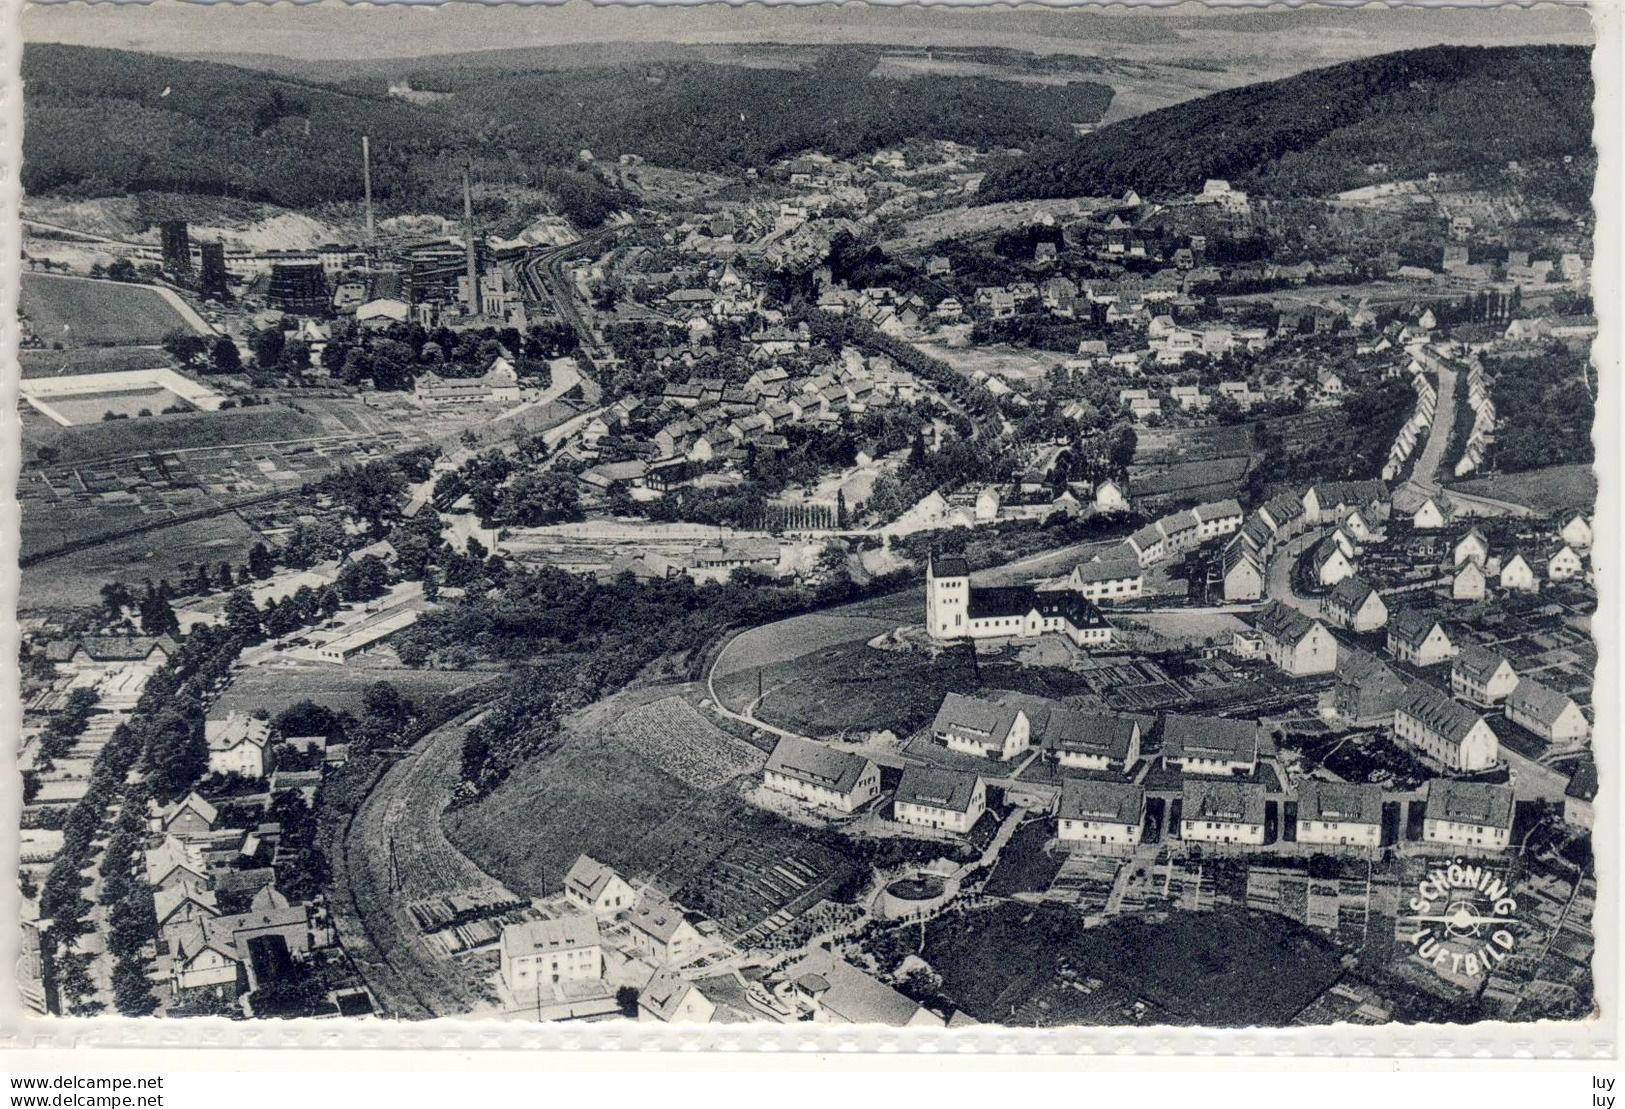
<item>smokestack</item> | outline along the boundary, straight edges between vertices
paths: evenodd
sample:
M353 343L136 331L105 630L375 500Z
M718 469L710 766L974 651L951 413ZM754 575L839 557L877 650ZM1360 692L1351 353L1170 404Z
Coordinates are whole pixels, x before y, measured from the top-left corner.
M464 216L464 231L468 288L465 303L465 307L471 316L479 313L479 294L474 225L469 170L465 167L463 174Z
M370 147L368 137L364 135L362 139L363 168L365 203L365 226L366 244L371 247L375 242L375 228L370 170Z

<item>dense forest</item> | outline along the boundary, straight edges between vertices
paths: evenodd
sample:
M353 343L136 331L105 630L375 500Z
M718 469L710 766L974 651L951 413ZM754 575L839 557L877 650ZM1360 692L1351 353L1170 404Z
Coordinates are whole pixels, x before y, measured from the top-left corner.
M1382 163L1388 168L1375 180L1405 179L1430 172L1502 167L1507 160L1531 161L1590 152L1592 130L1590 56L1586 48L1566 46L1484 48L1443 46L1366 58L1275 81L1230 90L1130 119L1082 138L1054 143L990 172L980 191L990 200L1120 194L1128 189L1155 196L1193 193L1209 178L1222 178L1249 192L1276 196L1322 195L1371 182L1366 166Z
M1497 471L1517 472L1557 465L1591 462L1594 458L1594 445L1589 431L1595 423L1595 379L1588 352L1577 352L1555 345L1535 359L1488 358L1484 368L1492 375L1491 396L1498 413L1511 415L1497 429L1491 460Z
M834 49L806 70L760 69L693 62L590 67L556 71L475 69L444 65L410 74L414 89L450 94L424 103L391 97L382 78L328 85L220 64L57 44L29 44L21 66L27 87L23 182L29 192L94 196L159 191L225 196L301 207L361 197L360 137L371 136L375 197L385 211L455 209L458 171L471 158L480 177L551 190L582 224L600 222L620 194L576 157L586 149L602 160L633 152L656 164L705 169L758 166L806 149L851 156L913 137L942 138L984 145L1024 145L1069 134L1072 123L1098 120L1111 98L1109 87L1090 83L1032 86L981 78L940 77L894 80L869 75L879 55L865 48Z

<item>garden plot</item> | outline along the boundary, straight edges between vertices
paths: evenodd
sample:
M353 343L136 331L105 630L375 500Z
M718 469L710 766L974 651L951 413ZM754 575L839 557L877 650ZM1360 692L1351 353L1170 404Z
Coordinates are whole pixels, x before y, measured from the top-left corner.
M621 719L616 731L616 739L647 755L656 766L670 776L697 789L710 791L741 775L758 771L766 761L760 750L724 732L708 721L684 698L673 696L630 710Z

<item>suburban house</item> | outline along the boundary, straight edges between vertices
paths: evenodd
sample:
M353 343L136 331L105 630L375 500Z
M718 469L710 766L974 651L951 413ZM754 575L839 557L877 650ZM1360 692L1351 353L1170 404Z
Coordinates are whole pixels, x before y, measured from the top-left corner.
M1312 485L1304 492L1301 501L1307 522L1311 525L1335 521L1346 516L1351 511L1378 512L1388 497L1387 487L1381 481L1348 481L1344 482L1322 482Z
M1125 542L1125 546L1130 549L1142 568L1148 567L1163 559L1168 553L1168 539L1156 524L1148 524L1132 533Z
M1261 637L1265 656L1279 669L1293 677L1333 672L1337 662L1337 643L1325 626L1294 608L1273 600L1255 615L1255 628Z
M1265 571L1262 558L1243 543L1234 540L1224 549L1223 564L1224 598L1228 601L1254 601L1260 599L1263 593Z
M1572 547L1583 550L1589 550L1593 542L1593 529L1591 523L1583 514L1576 513L1566 518L1560 529L1560 534L1564 542Z
M638 1007L638 1020L644 1022L656 1021L667 1023L700 1024L710 1023L718 1007L695 985L683 979L670 969L663 968L658 970L639 994Z
M1437 498L1429 497L1412 513L1412 526L1414 530L1437 530L1446 527L1450 519L1449 507Z
M1036 638L1050 632L1063 634L1077 646L1108 645L1112 640L1112 627L1095 605L1079 593L1069 590L1039 590L1031 586L971 587L968 565L959 555L931 559L927 566L926 625L931 638L941 641L960 639Z
M1229 775L1256 771L1260 750L1259 726L1256 721L1168 713L1163 717L1162 757L1164 764L1190 774Z
M1565 545L1549 556L1547 563L1547 578L1554 582L1567 581L1582 577L1584 573L1584 562L1572 547Z
M929 769L911 765L905 768L894 798L894 819L901 823L965 834L973 828L986 809L986 783L980 776L952 771Z
M209 890L195 890L182 886L172 886L155 893L153 897L154 913L158 929L161 951L172 951L175 940L188 931L193 922L220 916L216 894Z
M704 941L698 930L687 919L681 909L661 899L645 895L636 906L621 918L630 935L633 948L649 956L659 965L681 966L699 956Z
M1505 700L1504 710L1508 720L1532 732L1550 743L1582 740L1590 734L1590 725L1580 707L1568 696L1529 677L1522 677Z
M1296 836L1298 843L1331 846L1353 846L1375 848L1381 846L1383 800L1380 786L1343 782L1328 782L1309 779L1298 786Z
M1128 558L1103 559L1097 556L1094 560L1078 564L1066 578L1060 579L1061 587L1076 591L1093 603L1134 599L1142 595L1144 571L1136 559Z
M1565 790L1564 799L1564 822L1583 828L1591 828L1594 823L1594 802L1599 787L1595 759L1589 753L1581 758Z
M1052 758L1063 767L1097 770L1125 770L1139 760L1142 739L1152 723L1151 718L1121 714L1084 712L1059 706L1051 711L1044 737L1045 747Z
M1266 794L1263 786L1251 783L1190 779L1183 786L1180 834L1185 841L1261 845L1265 842L1266 824Z
M1499 759L1499 741L1483 716L1430 686L1419 683L1412 687L1411 697L1395 711L1394 728L1396 736L1436 763L1453 772L1468 772L1488 769Z
M834 749L823 744L785 735L779 739L764 768L764 786L810 804L828 807L844 813L856 812L879 794L880 774L876 764L867 758Z
M215 806L195 792L191 792L186 797L157 810L157 816L153 819L154 830L162 835L173 836L183 842L188 842L208 839L214 830L218 819L218 812Z
M1457 652L1440 622L1431 615L1413 610L1405 609L1394 614L1387 627L1387 650L1401 661L1420 667L1430 666L1450 660Z
M1394 670L1375 656L1359 651L1353 651L1336 672L1336 684L1333 691L1333 707L1338 716L1354 724L1364 725L1391 724L1395 710L1410 697L1409 686Z
M198 845L185 843L173 836L165 836L159 844L145 852L146 881L155 892L172 888L184 888L199 892L210 888L208 869Z
M1354 575L1354 568L1345 550L1331 536L1320 541L1315 547L1311 555L1311 562L1316 583L1323 587L1332 587Z
M1523 554L1515 552L1501 565L1499 573L1499 585L1502 590L1517 592L1536 592L1539 588L1539 583L1533 568Z
M945 696L930 728L932 738L957 752L995 760L1008 760L1027 750L1032 742L1032 723L1023 710L993 701L949 692Z
M208 769L211 773L240 775L250 778L264 778L270 771L270 727L267 721L233 711L223 720L209 720L205 722L205 739L208 750Z
M277 947L290 956L305 956L311 948L306 908L302 906L268 906L229 916L199 917L177 932L172 943L171 986L175 996L202 990L224 997L235 997L245 984L250 990L257 987L254 952L261 944Z
M531 921L504 927L499 941L501 978L513 998L519 1001L540 996L542 990L563 983L601 979L603 971L603 952L598 921L593 915L571 914L560 918Z
M601 916L611 916L635 904L637 893L615 870L583 853L572 864L564 879L564 892L567 900L586 912Z
M1468 561L1460 566L1456 571L1453 578L1451 595L1453 600L1464 601L1476 601L1485 599L1487 591L1487 576L1481 564L1474 561Z
M1135 784L1069 778L1064 781L1057 814L1057 835L1062 844L1087 848L1094 846L1132 847L1140 842L1146 809L1145 788Z
M1453 551L1453 566L1458 567L1469 561L1477 562L1481 566L1487 562L1489 555L1488 541L1476 527L1468 531L1455 545Z
M1478 645L1465 646L1452 662L1451 679L1451 691L1457 698L1483 706L1494 705L1507 697L1518 684L1519 677L1509 661L1500 654Z
M945 1027L943 1019L896 990L835 955L820 951L785 968L785 983L774 991L817 1024L882 1024L894 1027Z
M1423 841L1457 847L1477 847L1499 850L1509 846L1515 810L1513 790L1506 786L1439 778L1427 782L1423 827Z
M1325 610L1327 617L1338 626L1360 633L1371 632L1384 627L1388 620L1388 609L1382 597L1370 583L1357 576L1345 578L1336 585L1326 599Z

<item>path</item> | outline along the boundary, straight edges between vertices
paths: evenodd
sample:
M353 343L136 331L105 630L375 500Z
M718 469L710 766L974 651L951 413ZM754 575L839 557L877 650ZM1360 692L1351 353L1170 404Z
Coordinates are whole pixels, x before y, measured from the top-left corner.
M1324 535L1328 529L1310 529L1275 552L1269 560L1266 576L1266 597L1271 600L1277 600L1317 619L1321 617L1321 604L1319 599L1297 595L1292 586L1292 572L1300 554Z
M1450 445L1456 412L1456 391L1458 375L1441 360L1436 360L1437 386L1438 391L1433 422L1430 426L1426 442L1412 472L1410 483L1429 494L1437 493L1442 487L1438 479L1438 471L1445 460L1443 455Z

